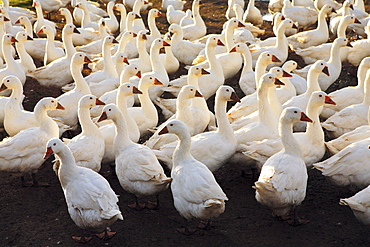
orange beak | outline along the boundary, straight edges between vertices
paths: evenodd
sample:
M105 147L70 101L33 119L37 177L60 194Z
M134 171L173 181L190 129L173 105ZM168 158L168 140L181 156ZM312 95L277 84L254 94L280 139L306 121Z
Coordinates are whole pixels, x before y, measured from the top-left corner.
M44 159L43 157L44 160L48 159L51 155L52 153L53 155L53 151L51 147L47 147L47 149L44 155Z
M98 122L100 122L107 119L107 115L106 112L103 112L100 117L97 121Z

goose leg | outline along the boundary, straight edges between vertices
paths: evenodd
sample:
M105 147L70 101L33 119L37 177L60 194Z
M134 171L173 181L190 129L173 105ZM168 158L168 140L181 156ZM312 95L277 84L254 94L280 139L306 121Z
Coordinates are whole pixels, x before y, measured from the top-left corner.
M210 219L207 221L201 221L198 225L197 227L200 229L205 230L209 230L211 229L211 225L212 221Z
M196 231L196 227L190 227L189 226L185 227L177 228L176 231L184 235L188 236L194 234Z
M159 210L160 208L159 197L157 193L156 198L156 202L147 201L149 202L147 204L146 207L147 208L150 210Z
M111 232L106 229L105 230L105 231L99 234L96 234L96 236L103 240L107 240L113 237L116 233L117 232Z
M300 219L298 216L297 209L299 207L294 207L293 212L294 216L293 219L287 220L287 223L293 226L297 226L304 225L310 222L309 221L309 220Z
M82 231L82 236L80 237L76 236L72 236L72 239L79 243L87 243L93 238L91 237L86 237L83 230Z
M128 205L129 208L139 211L143 210L146 207L145 204L141 203L138 202L138 200L137 196L134 195L135 199L135 202L131 204Z

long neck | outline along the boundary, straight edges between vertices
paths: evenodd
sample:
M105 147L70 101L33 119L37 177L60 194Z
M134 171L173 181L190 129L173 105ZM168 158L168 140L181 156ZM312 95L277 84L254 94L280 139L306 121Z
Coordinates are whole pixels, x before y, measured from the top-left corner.
M120 75L120 85L125 84L123 83L129 82L130 77L135 76L127 70L124 69Z
M222 67L218 60L217 60L216 56L215 47L210 45L208 45L207 47L206 45L206 50L205 52L209 62L209 70L216 74L216 75L224 77Z
M105 43L103 46L102 57L103 55L104 65L104 72L109 74L111 77L118 78L118 75L116 70L114 64L110 51L111 46L109 43Z
M172 51L172 47L170 46L165 46L165 51L166 57L165 55L166 63L168 63L174 60L175 58L176 60L176 58L173 53Z
M65 11L65 15L64 16L66 20L66 24L73 24L73 19L71 13L69 11Z
M76 53L76 49L74 47L72 40L72 34L70 33L62 32L63 45L64 45L66 56L69 59L71 59L74 54Z
M146 61L150 60L150 57L146 49L146 42L148 41L141 39L137 39L137 45L139 56L139 58Z
M242 74L245 74L250 72L253 71L252 66L252 58L249 48L246 48L244 52L242 53L243 59L243 63L244 65L242 70Z
M54 40L55 36L53 32L49 33L45 36L47 36L46 47L47 52L51 52L55 51L56 47L55 48Z
M307 106L306 111L307 115L313 122L307 124L306 132L305 132L308 137L310 137L312 143L322 142L323 144L324 140L324 133L321 126L319 116L320 113L322 108L321 106L315 105L310 102L309 102Z
M16 68L18 68L15 66L18 66L13 57L11 53L11 45L7 43L3 43L3 48L2 46L4 59L7 65L7 67Z
M280 25L277 31L277 34L276 43L274 47L279 48L281 50L288 50L288 42L285 34L286 28Z
M41 129L45 131L51 135L51 137L56 138L60 137L59 136L59 129L56 122L50 118L47 114L47 111L42 106L36 105L35 109L34 110L36 120L38 123Z
M235 136L233 130L226 114L227 101L221 98L220 95L216 95L215 104L215 116L217 120L218 127L217 132L224 135L225 136L229 136L227 137L234 138Z
M24 44L24 42L17 42L16 45L16 49L20 58L22 65L28 69L29 70L33 71L37 68L36 67L31 56L27 53Z
M370 105L370 73L368 73L366 74L364 90L364 95L363 104L368 105Z
M84 106L80 106L78 109L78 118L81 125L81 134L86 135L96 135L100 133L100 131L96 124L94 123L93 122L90 117L90 111L89 107Z
M131 144L132 142L129 137L128 129L126 121L122 113L120 113L113 119L112 119L115 125L116 129L116 135L114 141L115 150L123 148L126 146Z
M25 26L25 32L26 32L28 36L33 37L32 25L31 24L30 20L28 18L24 18L24 20L22 24Z
M318 80L320 74L321 73L312 69L311 68L308 72L307 79L307 89L305 93L306 95L310 95L315 91L321 91L321 89L319 85Z
M131 38L132 37L126 36L128 35L123 35L123 38L120 40L117 51L114 56L118 56L119 53L124 53L125 49L127 44Z
M150 50L150 59L152 67L152 70L153 72L162 74L168 78L167 81L169 81L168 75L163 63L160 61L159 48L156 46L152 46Z
M272 110L268 101L268 92L269 90L264 84L260 85L257 92L258 110L258 114L259 122L267 126L270 126L270 128L276 128L277 124L277 118L275 114Z
M128 113L127 106L127 96L119 92L118 92L116 100L116 104L118 108L122 113L126 121L127 127L129 131L133 131L135 127L137 130L137 125L135 121L132 117L131 114Z
M160 38L161 37L161 33L159 31L157 26L155 22L155 17L151 15L149 15L148 20L148 26L152 37L156 38Z
M126 27L126 23L127 13L126 8L122 8L124 9L121 9L120 14L121 12L120 27L120 31L121 33L125 31Z
M348 21L347 23L343 17L338 26L337 33L337 37L340 38L340 37L342 38L346 38L346 30L349 24Z
M327 63L334 65L336 68L340 68L341 66L340 49L341 48L338 43L334 43L331 48L330 55L330 57Z
M92 93L90 92L90 88L88 85L81 72L83 67L83 64L79 65L77 65L73 63L72 62L70 67L72 76L75 82L75 86L74 91L84 92L84 93L88 94Z
M149 86L147 85L141 85L139 82L139 90L143 93L138 95L141 105L142 110L145 116L150 116L151 119L157 118L156 123L158 120L158 115L155 107L150 98L149 93Z
M226 30L225 36L226 46L227 50L230 51L233 47L235 44L234 39L233 41L233 37L234 31L235 29L228 24Z
M187 96L182 95L184 94L179 94L176 105L176 118L179 120L183 121L187 121L190 116L191 118L191 112L189 106L189 99L191 99Z
M18 106L22 106L21 105L23 94L23 87L21 83L19 83L16 87L12 88L12 92L10 96L10 99L16 101Z
M279 99L276 92L276 87L271 87L269 88L268 97L268 101L270 105L270 106L277 118L279 118L281 113L283 109Z
M39 4L37 4L35 10L36 8L37 20L40 23L38 24L44 25L44 21L45 22L43 14L41 5Z
M87 8L88 7L84 8L83 9L82 25L82 29L83 28L89 27L87 26L91 23L91 19L89 11Z
M192 157L190 152L191 142L191 137L189 131L185 130L187 131L184 131L177 133L179 140L179 141L176 148L175 149L173 155L173 163L174 169L179 163L183 163L180 161L191 159Z
M280 121L279 128L279 132L284 148L284 152L289 153L302 157L302 153L299 144L293 135L293 124L284 121L284 118L281 118Z
M255 70L255 74L256 88L260 87L259 86L259 82L261 77L266 73L266 69L268 64L266 64L263 60L262 62L260 56L257 60Z
M75 162L73 155L69 150L65 149L65 150L60 151L57 155L61 161L61 165L58 171L58 175L61 185L63 189L67 186L69 182L75 180L75 176L78 172L78 167Z
M204 23L202 18L200 14L199 8L199 4L198 6L194 6L192 9L193 17L194 20L194 24L198 26L198 25L202 25Z
M133 12L139 14L140 14L141 8L144 6L141 1L135 1L134 5L133 6Z
M366 73L369 68L368 66L359 66L357 74L358 82L358 87L362 89L364 89L366 74Z
M326 36L330 35L329 34L329 31L328 26L326 20L326 14L322 9L319 13L318 17L318 21L317 30L321 30L319 31L324 34Z

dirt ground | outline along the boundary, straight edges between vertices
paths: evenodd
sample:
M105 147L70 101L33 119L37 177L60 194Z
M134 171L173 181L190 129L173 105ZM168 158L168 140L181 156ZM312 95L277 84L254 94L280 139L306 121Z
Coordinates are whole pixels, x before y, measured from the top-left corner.
M116 177L111 176L107 178L115 192L120 196L119 205L125 219L114 224L111 229L117 232L116 236L105 243L96 237L91 240L87 246L271 246L369 246L370 242L368 228L357 221L349 208L338 204L340 198L350 197L354 193L347 189L333 186L316 170L309 170L309 178L306 198L300 208L300 213L303 218L311 220L309 224L298 227L292 227L285 223L273 219L269 210L262 207L254 198L253 182L241 176L241 168L234 165L227 164L215 173L217 180L229 198L225 213L213 222L213 228L208 231L198 230L194 235L186 236L177 233L175 229L187 223L178 213L174 207L170 189L160 195L162 209L155 211L134 211L125 206L132 201L132 197L121 188ZM72 240L71 235L80 235L80 230L69 217L64 197L57 177L52 170L51 163L49 159L38 173L38 177L40 181L49 183L50 187L21 187L20 178L0 171L0 246L77 246L81 245ZM201 13L209 27L208 33L219 33L222 24L225 20L224 15L227 4L226 0L222 1L202 0L204 4L201 8ZM51 88L42 88L36 81L28 79L25 88L26 99L24 103L26 109L32 109L35 103L44 96L59 96L60 90ZM356 67L345 65L338 81L329 90L356 83ZM225 82L236 88L239 75ZM165 32L166 22L163 16L159 21L163 33ZM106 172L112 171L110 165L104 165L101 171ZM257 2L262 10L266 12L266 3ZM160 8L160 1L154 1L154 7ZM186 72L182 69L176 76ZM55 20L60 20L54 15ZM209 103L213 104L212 98ZM266 27L271 24L266 23Z

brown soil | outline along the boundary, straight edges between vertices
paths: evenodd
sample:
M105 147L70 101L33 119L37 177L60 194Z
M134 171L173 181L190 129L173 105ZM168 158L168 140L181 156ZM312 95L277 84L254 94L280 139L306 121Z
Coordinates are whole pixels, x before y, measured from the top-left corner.
M127 204L132 202L132 197L121 188L116 177L111 175L107 178L115 192L120 195L119 205L125 219L112 225L112 230L117 232L116 236L105 242L95 237L89 242L88 246L316 246L369 246L369 239L368 228L357 221L350 209L339 205L339 199L354 195L346 188L339 188L332 185L317 170L310 170L308 183L307 196L299 211L303 218L311 220L309 224L298 227L293 227L283 222L273 219L269 210L262 207L254 198L253 182L241 176L241 170L238 166L227 164L215 173L217 180L229 198L225 213L213 222L211 230L207 231L199 230L193 235L187 237L176 232L176 228L187 223L174 208L170 189L160 195L162 209L155 211L144 210L139 212L128 209ZM80 234L80 230L69 217L64 197L59 182L52 169L49 159L37 175L40 181L49 183L50 187L21 187L20 178L4 172L0 172L0 246L80 246L70 236ZM209 33L218 33L225 19L224 14L226 10L227 1L203 0L204 4L201 8L201 13L207 23ZM25 108L31 110L37 101L44 96L58 96L61 90L41 87L36 81L29 79L25 86ZM355 84L357 67L345 65L339 80L329 90ZM239 75L225 82L236 89ZM166 31L167 26L164 16L160 20L162 33ZM108 173L112 170L109 165L104 165L102 171ZM260 8L266 11L266 2L258 2ZM160 0L154 1L154 7L160 8ZM176 76L186 73L183 68ZM58 16L53 15L55 21L60 21ZM266 29L271 24L266 23ZM209 103L213 105L212 98ZM187 8L191 6L188 2Z

